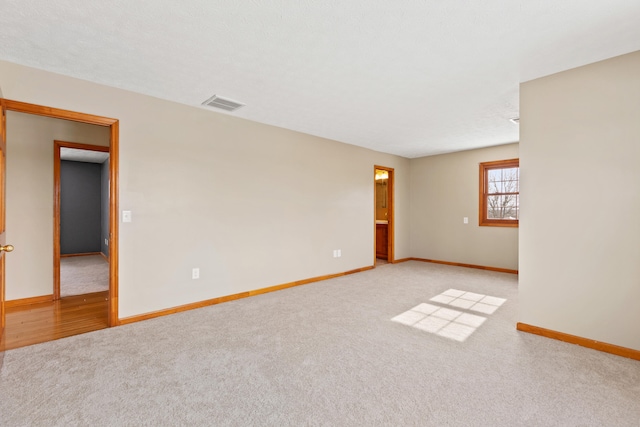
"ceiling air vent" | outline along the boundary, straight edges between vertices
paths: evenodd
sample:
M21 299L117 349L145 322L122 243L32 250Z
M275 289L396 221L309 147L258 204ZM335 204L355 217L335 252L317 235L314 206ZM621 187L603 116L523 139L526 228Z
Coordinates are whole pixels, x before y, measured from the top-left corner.
M208 106L225 110L226 111L232 112L245 105L241 103L215 95L203 102L202 105Z

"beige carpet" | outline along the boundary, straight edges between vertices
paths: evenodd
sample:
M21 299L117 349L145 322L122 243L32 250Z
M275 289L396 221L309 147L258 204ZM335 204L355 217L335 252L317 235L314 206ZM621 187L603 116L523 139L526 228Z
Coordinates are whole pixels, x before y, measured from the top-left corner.
M109 282L109 265L105 258L101 255L90 255L86 256L62 257L60 260L60 285L61 297L77 295L108 290Z
M518 307L517 276L412 261L298 287L23 348L7 351L0 372L0 426L459 426L638 426L640 418L640 362L517 331Z

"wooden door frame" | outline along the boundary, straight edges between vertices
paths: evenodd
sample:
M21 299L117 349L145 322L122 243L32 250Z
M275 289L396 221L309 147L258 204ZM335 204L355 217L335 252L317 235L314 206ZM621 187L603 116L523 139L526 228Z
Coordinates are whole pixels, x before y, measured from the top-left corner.
M119 324L118 309L118 217L118 189L119 153L119 120L115 119L32 104L0 98L0 106L3 118L0 122L0 136L3 142L6 142L6 111L12 111L102 126L108 127L110 131L110 144L109 148L110 158L110 165L109 176L110 180L109 239L110 255L109 278L109 303L108 322L109 326L115 326ZM5 302L4 289L0 293L0 310L2 318L0 322L4 327L5 315L4 306Z
M110 152L110 147L54 140L54 235L53 239L54 257L54 274L53 301L60 299L60 274L61 242L61 218L60 214L61 206L61 194L60 179L61 159L60 154L61 148L71 148L91 151L106 152Z
M373 247L374 257L374 267L377 263L376 248L376 216L377 200L375 176L376 170L383 170L388 172L387 196L388 212L387 216L388 224L387 260L390 264L395 261L394 246L394 225L395 221L394 198L394 168L376 165L374 165L373 176L374 174L374 219L373 223L374 237L374 243Z
M0 96L0 163L0 195L2 206L0 210L0 233L5 233L5 214L6 206L5 202L6 194L6 119L6 112L4 104L4 100ZM5 317L5 308L4 304L5 296L5 261L6 253L0 253L0 342L4 340ZM4 353L0 347L0 353L2 353L2 357L0 357L0 363L3 359ZM6 242L0 239L0 244L4 245Z

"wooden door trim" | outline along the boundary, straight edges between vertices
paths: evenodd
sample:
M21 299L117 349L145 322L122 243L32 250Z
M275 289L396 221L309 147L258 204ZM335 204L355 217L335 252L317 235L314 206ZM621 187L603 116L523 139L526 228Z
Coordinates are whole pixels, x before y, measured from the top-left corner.
M0 340L1 342L4 338L5 318L5 254L0 254ZM0 156L0 162L3 162L6 157L6 103L4 99L0 98L0 152L2 153ZM5 233L5 211L6 207L3 199L3 209L0 210L0 233ZM0 197L4 198L6 195L6 181L5 176L0 176ZM4 175L6 175L6 164L2 164L0 167ZM2 360L0 357L0 363Z
M61 241L60 243L61 235L61 216L60 212L61 206L60 182L61 178L60 176L61 160L60 154L61 148L70 148L102 152L110 152L110 147L55 140L54 141L54 231L53 242L54 254L53 275L54 279L53 294L54 301L60 299L60 275Z
M88 114L75 112L73 111L49 107L12 100L4 99L4 103L6 110L61 119L103 126L111 126L119 120Z
M374 235L374 243L373 247L374 257L374 264L375 266L377 261L376 252L376 202L375 175L375 170L383 170L389 173L387 188L387 193L388 215L387 213L388 229L387 256L387 260L389 263L393 263L395 259L394 248L394 226L395 220L394 197L394 168L376 165L374 165L374 219L373 223Z
M6 141L5 111L12 111L61 119L102 126L110 127L110 196L110 217L109 221L110 227L110 250L109 307L108 320L109 326L115 326L119 324L118 309L118 262L119 258L118 243L118 229L119 223L118 206L119 202L118 197L119 185L118 181L119 161L119 120L105 117L66 110L0 98L3 119L0 123L0 137L2 141ZM0 303L1 323L4 327L4 289L0 289Z

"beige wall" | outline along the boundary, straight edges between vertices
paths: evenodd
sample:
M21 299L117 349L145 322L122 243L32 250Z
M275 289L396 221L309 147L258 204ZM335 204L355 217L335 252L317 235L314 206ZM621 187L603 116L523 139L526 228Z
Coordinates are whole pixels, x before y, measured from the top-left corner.
M6 259L6 300L53 294L53 217L54 179L53 174L54 152L54 140L109 146L109 133L108 128L8 111L7 116L6 223L7 227L6 240L15 246L15 250Z
M6 98L120 119L120 209L133 211L133 223L120 223L120 318L306 278L335 273L372 265L374 257L374 197L373 165L396 168L396 229L395 252L397 258L409 257L409 160L361 148L175 103L0 61L0 84ZM201 268L201 278L195 281L190 278L192 267ZM342 258L332 258L333 249L342 249Z
M520 233L520 321L537 326L630 348L640 350L640 181L640 51L521 84L520 101L522 195Z
M518 143L487 148L421 158L411 160L410 252L414 257L518 270L518 229L509 227L479 227L478 222L479 188L479 163L490 161L518 158ZM468 224L463 223L464 216L469 218Z

